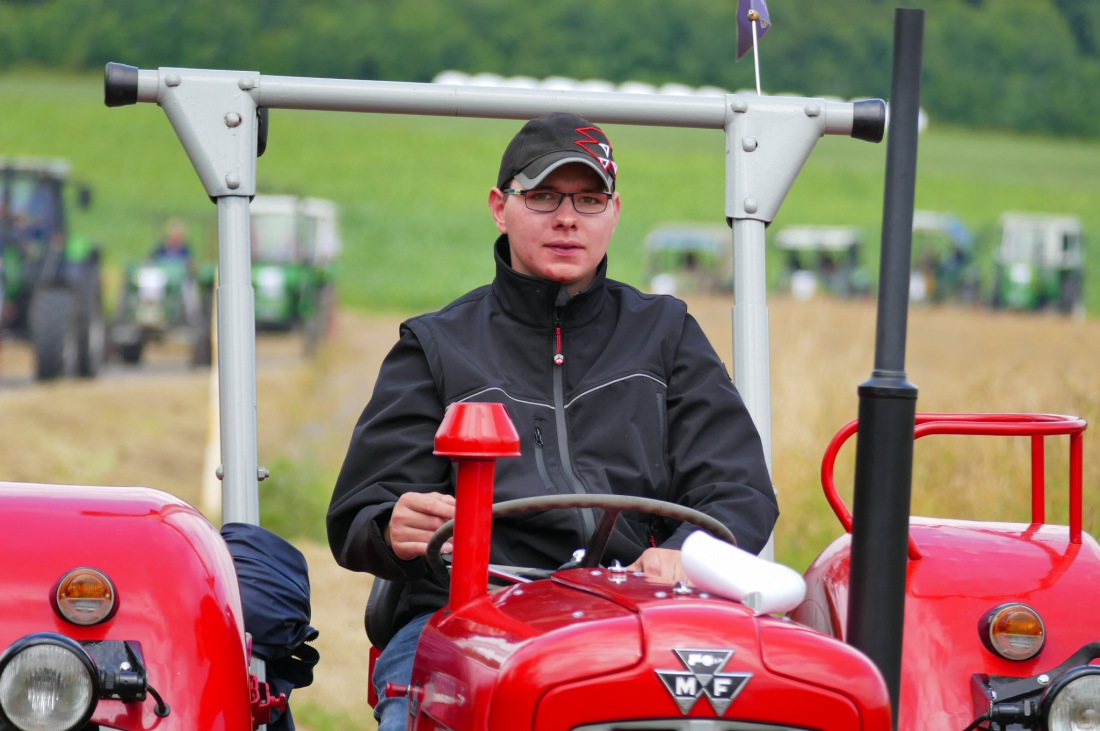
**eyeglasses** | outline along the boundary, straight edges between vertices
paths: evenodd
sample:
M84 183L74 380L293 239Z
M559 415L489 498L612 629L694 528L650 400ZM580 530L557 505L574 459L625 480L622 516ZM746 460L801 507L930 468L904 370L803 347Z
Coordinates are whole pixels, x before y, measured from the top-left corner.
M550 190L501 189L503 193L523 197L526 207L530 210L540 212L552 212L557 210L565 197L570 198L575 211L582 214L597 214L605 211L612 196L610 193L596 193L590 192L566 193Z

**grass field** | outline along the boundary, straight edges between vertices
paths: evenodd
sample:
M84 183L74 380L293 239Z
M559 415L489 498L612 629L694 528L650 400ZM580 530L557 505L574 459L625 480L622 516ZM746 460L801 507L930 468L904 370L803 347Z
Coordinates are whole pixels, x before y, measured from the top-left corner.
M258 162L260 191L300 193L332 198L342 206L345 250L339 275L343 302L356 308L393 310L433 308L485 280L491 270L487 244L496 235L484 205L505 143L518 126L515 122L272 110L268 151ZM103 105L101 77L24 73L0 75L0 109L4 109L0 155L49 155L69 158L75 177L94 188L94 206L75 217L74 228L102 244L110 268L147 251L171 215L186 218L200 253L213 260L216 216L166 118L154 104L110 110ZM917 208L955 212L980 236L986 268L997 216L1008 209L1081 215L1088 233L1100 232L1100 141L1059 140L940 128L933 119L920 141ZM720 132L609 126L620 165L624 207L611 262L611 276L639 284L644 270L642 239L651 226L670 220L722 221L724 201L724 138ZM820 141L771 229L803 223L859 225L870 245L866 263L876 272L886 146L828 136ZM1092 313L1100 312L1100 266L1089 267L1086 293Z

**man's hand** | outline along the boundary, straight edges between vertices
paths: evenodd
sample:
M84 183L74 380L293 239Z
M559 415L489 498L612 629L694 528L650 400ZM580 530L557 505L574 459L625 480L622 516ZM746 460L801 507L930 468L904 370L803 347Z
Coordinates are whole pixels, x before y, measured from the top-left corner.
M641 570L646 576L670 583L680 582L689 583L683 571L681 561L681 555L679 550L652 547L645 550L636 561L626 568L634 571Z
M424 556L426 552L427 544L434 532L447 521L455 517L455 500L453 496L437 493L422 493L408 492L400 497L393 510L384 534L385 539L399 559L406 560ZM443 546L442 551L448 554L452 549L452 544L448 543Z

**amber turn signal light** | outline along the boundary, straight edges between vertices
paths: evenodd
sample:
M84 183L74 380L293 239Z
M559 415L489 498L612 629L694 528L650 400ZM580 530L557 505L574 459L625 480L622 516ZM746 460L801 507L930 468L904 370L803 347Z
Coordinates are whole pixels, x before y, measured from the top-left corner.
M1031 659L1040 653L1045 641L1045 625L1037 611L1027 605L1019 603L1010 603L997 606L985 613L979 621L979 633L983 643L994 654L1009 660L1019 661Z
M69 622L80 625L93 625L104 621L112 616L117 606L117 595L114 585L104 573L95 569L83 567L68 572L58 583L53 598L54 607L58 614Z

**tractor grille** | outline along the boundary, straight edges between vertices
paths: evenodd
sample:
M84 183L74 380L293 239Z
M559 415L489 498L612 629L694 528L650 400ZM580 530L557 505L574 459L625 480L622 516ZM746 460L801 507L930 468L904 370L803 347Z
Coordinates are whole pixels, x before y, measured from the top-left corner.
M806 728L717 719L672 718L674 719L652 719L592 724L574 727L571 731L812 731Z

